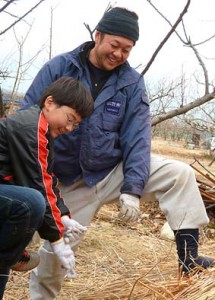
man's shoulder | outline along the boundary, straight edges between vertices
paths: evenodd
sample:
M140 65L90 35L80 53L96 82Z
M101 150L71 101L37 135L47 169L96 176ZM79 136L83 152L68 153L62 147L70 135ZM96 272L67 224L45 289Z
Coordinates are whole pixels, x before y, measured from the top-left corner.
M57 60L67 59L71 59L73 56L73 58L78 56L79 54L85 47L88 43L89 42L86 42L69 51L58 54L51 59L50 61Z

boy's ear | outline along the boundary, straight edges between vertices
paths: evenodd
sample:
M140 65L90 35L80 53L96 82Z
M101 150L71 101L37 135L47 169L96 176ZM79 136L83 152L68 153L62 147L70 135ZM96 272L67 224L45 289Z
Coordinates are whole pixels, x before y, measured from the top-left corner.
M47 109L53 105L54 101L53 102L53 97L52 96L48 96L45 100L44 102L44 106L43 107Z
M53 97L51 96L49 96L45 99L45 103L51 104L55 101L53 101Z

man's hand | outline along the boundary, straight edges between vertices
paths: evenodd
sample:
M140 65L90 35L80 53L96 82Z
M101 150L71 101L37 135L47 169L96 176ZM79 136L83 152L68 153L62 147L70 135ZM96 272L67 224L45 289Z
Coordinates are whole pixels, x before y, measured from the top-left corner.
M121 194L120 199L119 197L120 207L119 218L123 221L125 222L130 221L136 221L139 217L140 213L140 209L139 207L140 203L139 202L139 198L136 196L128 194Z
M63 224L65 228L64 239L67 244L74 242L81 239L86 231L87 231L87 227L83 226L76 221L72 219L71 219L67 216L63 216L61 219Z
M70 246L67 244L65 242L63 238L61 238L61 239L53 243L51 243L53 251L57 256L61 263L63 268L64 268L70 273L74 273L75 263L75 259L73 251L72 251Z

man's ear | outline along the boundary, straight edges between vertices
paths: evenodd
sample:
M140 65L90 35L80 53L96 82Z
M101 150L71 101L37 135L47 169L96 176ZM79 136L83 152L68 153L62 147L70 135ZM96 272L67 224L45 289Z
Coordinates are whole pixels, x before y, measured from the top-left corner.
M95 41L96 43L99 42L101 35L102 34L98 31L96 31L95 34Z

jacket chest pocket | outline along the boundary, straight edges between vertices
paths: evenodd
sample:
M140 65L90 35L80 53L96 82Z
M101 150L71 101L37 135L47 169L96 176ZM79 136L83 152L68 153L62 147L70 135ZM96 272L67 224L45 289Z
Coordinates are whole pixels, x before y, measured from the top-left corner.
M116 132L120 130L121 123L120 119L112 116L105 116L102 121L102 129L105 133L112 132Z

